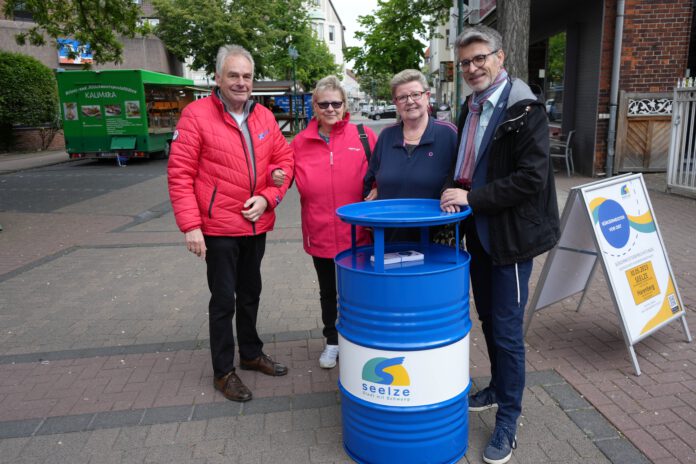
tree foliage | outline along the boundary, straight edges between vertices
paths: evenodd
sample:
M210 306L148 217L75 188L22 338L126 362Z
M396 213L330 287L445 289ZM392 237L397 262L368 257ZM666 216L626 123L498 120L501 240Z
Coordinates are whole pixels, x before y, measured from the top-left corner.
M548 75L547 77L550 83L558 84L563 82L565 59L566 37L566 33L562 32L549 38L548 47Z
M424 55L424 46L420 39L434 36L436 27L446 22L449 17L449 10L453 5L453 0L378 0L378 6L373 15L359 16L358 21L362 28L354 36L363 41L364 47L348 47L345 54L347 60L354 60L354 70L362 77L369 76L369 83L374 79L383 80L385 75L390 76L404 69L419 69L421 60ZM367 91L364 82L361 86L363 91Z
M288 53L288 48L291 44L300 52L296 62L297 80L309 88L320 78L338 71L328 47L314 36L304 0L270 0L262 2L255 0L153 0L160 22L155 32L175 56L181 60L191 57L193 69L204 69L210 74L214 73L217 50L221 45L233 43L244 47L254 55L256 76L277 79L287 79L291 77L292 61Z
M12 17L15 9L30 12L36 25L26 31L16 35L17 44L23 45L28 42L32 45L41 46L46 44L46 35L52 39L73 38L82 43L90 45L95 63L122 62L123 47L119 40L119 36L133 37L139 31L138 24L141 9L131 0L6 0L4 7L5 17Z
M45 133L53 135L58 127L58 96L56 80L53 71L34 58L23 54L0 51L0 144L0 148L7 149L11 148L12 140L12 127L16 125L35 127L35 126L45 126L40 132L42 139Z
M424 46L418 37L424 37L427 30L421 14L415 8L418 3L407 0L378 0L378 6L373 15L359 16L358 21L363 30L356 32L355 37L363 42L363 47L348 47L345 54L347 60L354 60L354 69L359 75L368 74L394 74L404 69L419 69L421 60L424 54Z
M405 68L417 68L424 48L418 37L433 36L435 27L446 22L449 14L449 9L455 5L454 0L378 0L378 6L373 16L360 16L358 21L363 29L355 34L356 38L363 40L364 47L348 47L346 58L355 62L354 69L359 76L366 73L378 74L382 73L393 74ZM530 0L504 0L497 3L497 30L502 34L506 56L506 67L511 75L526 79L527 71L530 17Z
M8 126L15 125L35 126L47 123L55 122L58 111L58 97L56 80L53 71L36 59L23 54L0 51L0 125Z
M391 94L390 81L393 76L390 74L372 74L368 73L360 76L360 88L362 92L377 100L383 99L384 100L391 100Z

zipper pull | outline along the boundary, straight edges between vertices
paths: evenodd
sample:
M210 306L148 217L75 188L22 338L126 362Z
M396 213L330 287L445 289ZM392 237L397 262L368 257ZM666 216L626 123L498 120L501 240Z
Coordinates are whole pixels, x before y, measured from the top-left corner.
M333 162L333 153L331 150L330 155L330 165L332 165L332 167L334 163Z

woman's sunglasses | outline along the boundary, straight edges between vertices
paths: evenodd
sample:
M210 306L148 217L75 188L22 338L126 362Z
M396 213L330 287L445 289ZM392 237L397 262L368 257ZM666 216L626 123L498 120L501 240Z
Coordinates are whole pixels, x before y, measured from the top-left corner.
M323 102L317 102L317 106L321 109L328 109L329 105L333 107L334 109L338 109L342 107L344 102L340 101L325 101Z

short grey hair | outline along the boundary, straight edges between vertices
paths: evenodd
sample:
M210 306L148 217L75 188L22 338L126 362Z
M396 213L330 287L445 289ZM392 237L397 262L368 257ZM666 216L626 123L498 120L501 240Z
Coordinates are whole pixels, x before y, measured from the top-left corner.
M430 88L427 80L425 76L421 71L413 69L407 69L398 73L391 79L390 84L391 91L392 97L395 97L395 92L397 87L403 84L411 82L419 82L422 86L424 91L428 91Z
M490 46L491 52L503 49L503 42L502 37L499 32L492 28L482 25L471 26L463 29L463 30L456 39L455 46L458 49L464 48L473 43L484 43Z
M327 91L337 91L341 94L341 98L344 104L344 106L347 105L347 98L346 93L344 89L341 85L341 81L334 75L330 75L323 78L318 81L312 94L312 104L317 103L317 96L319 92Z
M241 56L247 59L251 63L252 67L252 76L254 73L254 69L255 65L254 60L250 52L243 47L239 45L233 44L228 44L220 47L217 54L216 61L216 74L222 74L222 69L226 60L230 56Z

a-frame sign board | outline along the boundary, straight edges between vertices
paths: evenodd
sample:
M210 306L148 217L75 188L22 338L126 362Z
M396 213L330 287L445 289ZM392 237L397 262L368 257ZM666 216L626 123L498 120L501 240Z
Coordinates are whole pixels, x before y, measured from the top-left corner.
M685 316L684 308L644 182L642 174L627 174L576 187L571 190L563 212L561 224L561 237L556 247L549 252L525 316L524 329L525 335L535 312L582 291L577 311L582 304L590 281L601 262L629 352L637 375L640 371L633 345L676 319L681 319L687 341L692 342Z

